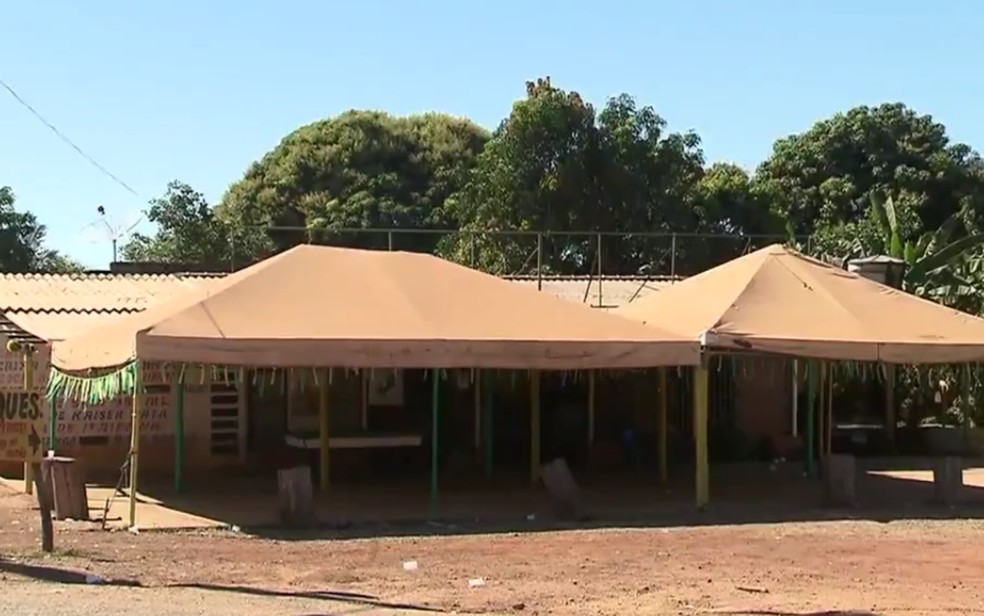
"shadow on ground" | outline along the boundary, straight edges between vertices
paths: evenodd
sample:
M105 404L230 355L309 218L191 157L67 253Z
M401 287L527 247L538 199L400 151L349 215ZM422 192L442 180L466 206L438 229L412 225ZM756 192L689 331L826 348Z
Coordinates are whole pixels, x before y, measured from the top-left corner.
M463 535L496 532L530 532L611 527L638 528L864 520L876 522L965 519L984 520L984 471L979 460L967 460L959 506L944 506L933 502L932 459L897 458L893 459L858 459L856 506L833 508L824 505L822 481L804 477L802 464L741 464L712 466L711 506L699 512L693 505L693 469L679 468L666 484L645 471L610 474L575 473L575 480L580 483L584 516L576 522L557 520L544 489L530 490L528 478L497 475L495 479L441 477L439 497L430 500L426 482L382 481L364 485L338 484L318 499L319 525L306 531L278 526L276 480L268 474L237 474L195 477L179 495L164 481L148 481L139 502L147 507L138 520L142 530L236 529L259 537L280 540L303 540L396 537L412 535ZM189 519L200 524L167 524L168 519Z
M207 584L192 583L169 585L168 588L188 588L200 590L237 593L255 596L310 599L331 601L356 604L373 608L434 613L445 613L443 609L426 606L402 603L393 603L382 600L372 595L339 591L283 591L252 587L242 586Z
M136 580L119 579L109 580L100 578L92 580L87 572L43 565L29 564L0 558L0 572L41 581L65 584L95 584L136 587L142 585Z

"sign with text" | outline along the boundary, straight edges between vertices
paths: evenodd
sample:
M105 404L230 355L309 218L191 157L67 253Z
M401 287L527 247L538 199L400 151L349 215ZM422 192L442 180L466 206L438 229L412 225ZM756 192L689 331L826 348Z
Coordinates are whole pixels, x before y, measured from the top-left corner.
M44 449L42 439L44 433L45 417L42 394L38 392L0 392L0 460L37 462L42 458Z
M70 400L59 400L57 406L58 419L57 428L57 437L59 446L121 444L129 442L132 422L132 397L124 396L96 405L88 405ZM163 392L148 391L145 397L140 426L142 440L152 440L163 437L171 438L173 434L172 402L170 388Z

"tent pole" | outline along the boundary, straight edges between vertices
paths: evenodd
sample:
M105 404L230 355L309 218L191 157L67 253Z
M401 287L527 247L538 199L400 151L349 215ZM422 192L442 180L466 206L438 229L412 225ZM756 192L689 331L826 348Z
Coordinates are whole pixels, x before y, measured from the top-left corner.
M587 438L589 446L594 444L595 436L596 394L595 396L596 384L596 374L594 370L590 370L588 374L587 409L588 413L588 433Z
M142 380L142 364L136 363L132 399L131 428L131 435L129 491L129 528L136 528L136 512L139 470L140 419L142 414L144 401L144 394Z
M369 390L370 380L367 375L365 370L360 371L361 376L360 387L361 391L360 392L360 406L361 426L362 430L368 430L368 414Z
M320 465L319 467L320 489L323 494L328 492L330 488L330 388L327 368L320 371L319 402Z
M175 424L174 428L175 436L175 456L174 479L174 485L176 493L182 493L184 489L185 443L185 422L184 420L185 402L184 371L183 367L178 372L175 385L176 390L175 393L176 398L175 405Z
M896 375L896 367L894 364L884 363L885 375L885 426L886 434L890 445L894 450L896 439L896 418L895 397Z
M706 356L702 356L700 365L694 367L693 390L693 427L695 443L696 463L696 507L702 508L709 504L709 467L708 444L708 397L709 377Z
M484 387L483 423L485 424L484 435L484 446L485 474L487 480L491 480L493 475L494 459L493 445L494 443L494 418L493 414L494 394L492 383L489 378L489 374L486 373L482 375L485 380Z
M792 366L792 390L791 423L791 434L794 438L798 437L799 396L799 361L794 358Z
M828 374L827 410L826 411L827 419L826 421L825 450L827 456L831 455L832 451L832 443L833 421L832 412L834 376L833 365L831 365Z
M49 421L48 448L51 456L53 456L55 451L57 448L57 423L58 419L57 400L54 396L49 402Z
M535 487L539 476L539 469L541 453L540 450L540 408L541 404L540 387L540 373L537 369L530 372L530 476L531 486Z
M439 425L440 403L440 369L434 369L431 371L432 379L432 397L431 452L430 497L430 509L432 517L436 512L438 503L438 482Z
M819 369L819 382L817 423L818 425L816 437L817 441L816 448L818 461L822 462L825 456L825 449L824 444L826 431L825 426L825 419L827 404L827 385L828 377L827 365L825 361L821 361Z
M810 361L806 364L807 378L807 415L805 425L805 471L808 477L813 477L815 468L814 463L815 415L818 371L814 361Z
M473 372L474 379L473 382L473 406L474 410L473 423L473 438L476 455L476 462L481 449L482 427L482 391L481 382L483 373L479 370Z
M659 370L659 389L658 448L659 474L660 482L665 484L668 480L668 395L667 386L668 388L667 368L662 366Z

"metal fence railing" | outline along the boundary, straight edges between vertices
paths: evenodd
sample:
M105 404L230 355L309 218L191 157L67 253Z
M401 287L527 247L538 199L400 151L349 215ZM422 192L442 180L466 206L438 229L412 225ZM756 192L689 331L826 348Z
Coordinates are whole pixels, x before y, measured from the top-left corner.
M434 253L477 269L501 275L552 276L622 276L681 277L695 274L772 243L784 243L786 235L744 235L652 232L495 230L380 229L366 228L342 229L310 229L299 227L270 227L265 230L269 242L268 251L276 252L301 243L308 243L368 249ZM249 253L232 244L232 254L244 256ZM234 269L246 263L230 263Z

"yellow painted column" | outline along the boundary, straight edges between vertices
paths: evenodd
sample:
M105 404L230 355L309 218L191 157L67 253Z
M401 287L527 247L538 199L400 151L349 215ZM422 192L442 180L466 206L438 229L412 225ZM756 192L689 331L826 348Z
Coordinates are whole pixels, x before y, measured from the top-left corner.
M319 425L320 447L320 488L322 493L326 493L330 486L330 388L328 370L322 369L320 373L319 396Z
M659 368L659 393L658 426L658 452L659 478L662 483L666 483L668 478L668 381L667 368Z
M541 423L540 412L541 408L540 383L540 373L537 369L530 372L530 477L531 485L536 487L539 477L540 455L540 431Z
M595 371L591 370L588 374L587 411L588 409L588 444L593 445L595 438L595 432L596 394L595 396L596 380Z
M706 358L702 358L702 364L694 368L693 389L693 426L696 460L696 504L698 508L704 508L709 502L709 463L708 440L708 369L706 365Z
M142 413L144 401L144 394L142 382L142 366L138 363L135 367L135 372L132 399L131 430L129 505L129 528L136 528L136 511L138 486L139 466L140 420Z

